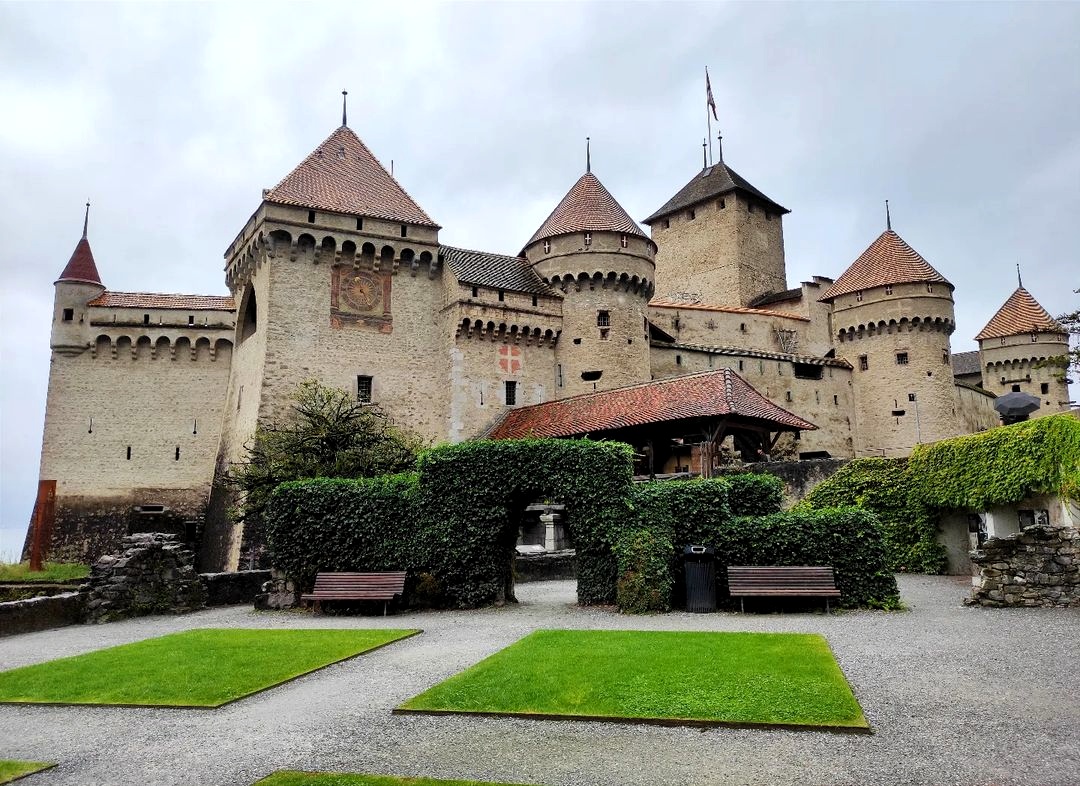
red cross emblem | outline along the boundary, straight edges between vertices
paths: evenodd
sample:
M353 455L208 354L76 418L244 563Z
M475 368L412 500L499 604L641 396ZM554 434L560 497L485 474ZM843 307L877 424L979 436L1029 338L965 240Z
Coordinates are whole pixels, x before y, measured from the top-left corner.
M499 360L498 364L501 371L508 374L517 374L522 370L521 349L515 346L510 346L504 345L499 348L498 353Z

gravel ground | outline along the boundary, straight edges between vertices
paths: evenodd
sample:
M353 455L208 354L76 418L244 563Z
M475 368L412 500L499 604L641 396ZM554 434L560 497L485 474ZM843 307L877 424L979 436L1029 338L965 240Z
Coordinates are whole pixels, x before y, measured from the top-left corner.
M0 758L59 761L59 768L29 778L26 785L247 784L281 768L352 771L539 784L619 786L666 784L917 784L1077 786L1080 780L1080 610L1005 610L961 607L968 581L945 577L900 576L900 587L910 611L821 614L620 616L608 610L576 608L573 582L531 583L518 587L520 605L466 612L436 612L383 617L313 617L303 612L261 613L235 606L178 617L156 617L99 626L79 626L0 639L0 670L195 627L420 627L425 633L214 711L0 705ZM719 729L704 730L600 723L390 715L392 707L532 631L542 627L817 632L827 637L875 732L873 736L807 732Z

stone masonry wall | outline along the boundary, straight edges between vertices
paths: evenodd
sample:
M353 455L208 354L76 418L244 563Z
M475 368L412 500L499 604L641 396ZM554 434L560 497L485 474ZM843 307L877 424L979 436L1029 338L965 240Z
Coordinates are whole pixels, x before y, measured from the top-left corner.
M90 580L89 596L86 604L87 622L103 622L141 615L190 612L203 607L206 599L206 591L193 565L194 555L176 536L159 533L142 533L124 538L122 554L103 556L93 565Z
M980 551L973 552L971 560L979 569L971 597L965 600L965 605L1040 607L1080 607L1080 531L1069 527L1062 528L1031 526L1015 535L987 540Z

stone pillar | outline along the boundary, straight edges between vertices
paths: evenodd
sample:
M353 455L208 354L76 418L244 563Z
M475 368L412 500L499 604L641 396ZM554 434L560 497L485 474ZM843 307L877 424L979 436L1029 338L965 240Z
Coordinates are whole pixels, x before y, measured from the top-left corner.
M561 514L549 511L540 515L540 521L545 530L545 549L549 552L563 549L565 545L565 537L563 527L561 522L562 518Z

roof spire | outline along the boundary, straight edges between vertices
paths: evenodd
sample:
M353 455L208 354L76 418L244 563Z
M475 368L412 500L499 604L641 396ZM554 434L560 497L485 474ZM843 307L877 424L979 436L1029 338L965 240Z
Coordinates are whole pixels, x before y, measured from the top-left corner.
M1018 288L1023 288L1020 265L1019 261L1016 265L1017 270L1018 282Z
M90 203L88 198L86 203L86 207L84 219L84 224L82 236L83 239L87 239L88 233L88 218Z
M718 159L723 163L722 138L722 132L718 132L717 138L718 142Z
M342 93L343 97L342 112L342 126L347 126L347 90L342 89Z
M889 205L889 201L887 198L885 201L887 224L887 231L892 231L891 222L891 217Z
M591 142L590 137L586 137L586 173L591 173Z

